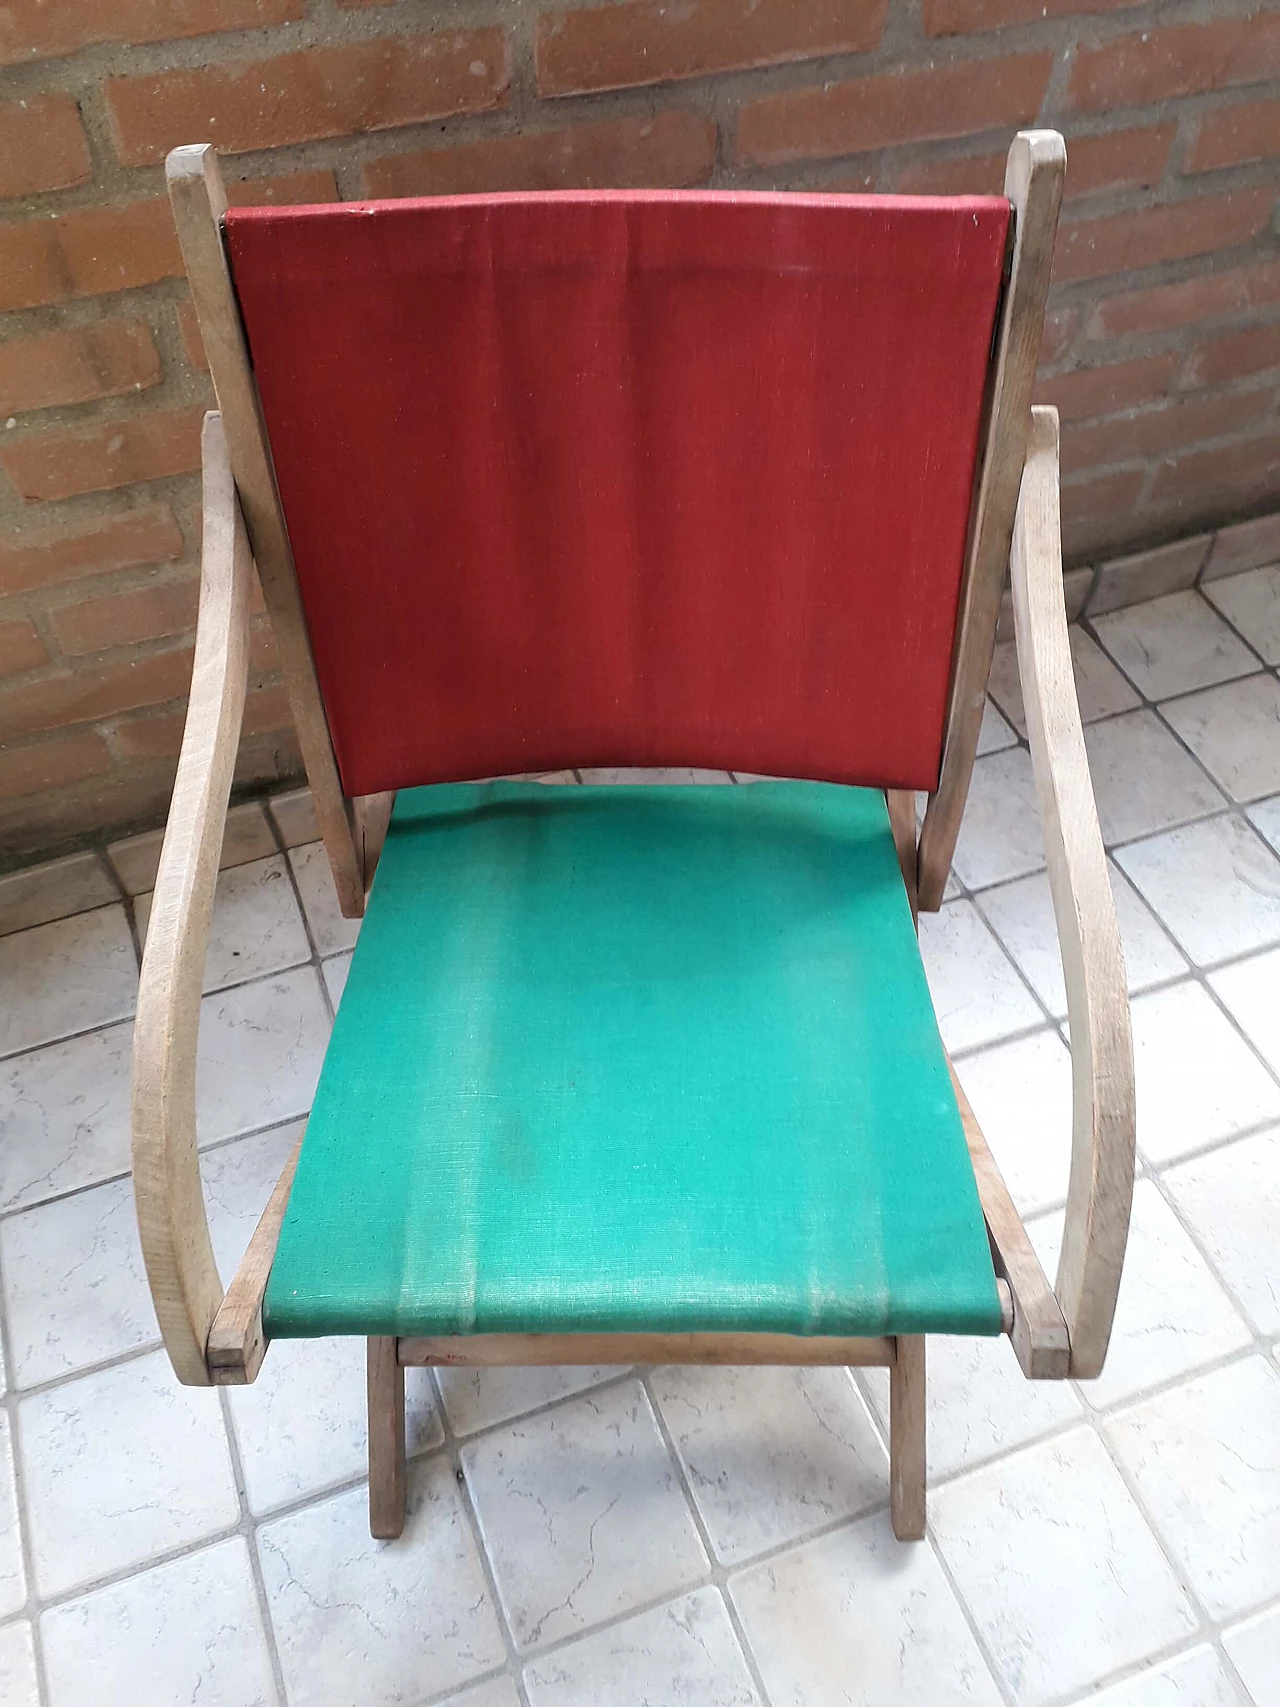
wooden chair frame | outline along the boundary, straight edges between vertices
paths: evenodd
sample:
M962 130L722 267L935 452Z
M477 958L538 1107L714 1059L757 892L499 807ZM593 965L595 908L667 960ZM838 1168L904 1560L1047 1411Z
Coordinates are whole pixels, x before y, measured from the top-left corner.
M1061 581L1057 412L1030 405L1066 157L1061 137L1047 130L1016 137L1009 154L1005 191L1013 205L1008 273L990 371L957 634L941 774L917 837L913 795L890 791L890 817L912 909L940 906L975 756L1007 564L1011 566L1017 647L1054 909L1066 977L1073 1069L1073 1143L1064 1237L1055 1286L1050 1286L958 1080L955 1085L997 1271L1004 1329L1028 1378L1096 1377L1105 1358L1126 1242L1134 1168L1134 1095L1128 1000L1118 930L1076 701ZM344 798L310 648L285 525L221 233L226 201L213 148L178 148L168 158L169 190L220 410L204 420L202 574L195 659L186 727L154 895L138 1000L133 1077L133 1167L141 1241L163 1340L180 1381L203 1386L253 1381L266 1349L261 1307L298 1152L294 1150L228 1289L223 1290L210 1243L196 1148L195 1059L204 959L247 680L251 583L255 563L271 618L326 850L344 914L361 914L394 797ZM896 1535L918 1539L925 1525L924 1337L819 1338L723 1333L372 1338L368 1342L370 1521L375 1536L399 1535L405 1512L404 1368L409 1365L662 1364L885 1365L890 1371L890 1505Z

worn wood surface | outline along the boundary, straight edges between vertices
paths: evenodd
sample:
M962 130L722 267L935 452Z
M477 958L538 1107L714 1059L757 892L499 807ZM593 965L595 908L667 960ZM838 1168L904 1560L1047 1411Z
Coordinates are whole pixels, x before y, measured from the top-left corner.
M216 1315L208 1338L207 1359L212 1381L219 1385L241 1385L253 1382L260 1368L267 1346L262 1319L263 1299L302 1144L299 1139L282 1171Z
M196 1141L196 1050L204 967L224 825L247 686L252 561L218 415L209 414L203 427L203 529L200 596L194 664L182 747L154 890L138 994L132 1068L132 1147L134 1187L142 1252L162 1337L180 1382L207 1385L206 1343L223 1295L208 1231Z
M1012 577L1017 654L1054 911L1066 983L1073 1075L1073 1139L1064 1233L1055 1289L1069 1331L1071 1375L1088 1380L1100 1372L1106 1355L1127 1239L1135 1163L1135 1092L1129 1004L1120 938L1077 703L1063 593L1058 478L1058 419L1054 409L1035 408L1013 542Z
M398 1342L400 1362L407 1365L499 1367L689 1363L719 1365L814 1366L820 1364L882 1366L893 1363L894 1341L892 1337L852 1338L739 1333L673 1334L582 1334L531 1335L501 1334L435 1337L402 1337Z
M348 803L344 798L316 673L268 445L222 237L221 222L227 203L215 151L209 144L173 149L165 163L169 192L192 297L222 418L231 464L277 648L321 832L344 915L355 917L363 912L365 885Z
M925 1336L900 1336L897 1340L897 1355L890 1371L890 1515L895 1536L902 1542L924 1539L926 1518L926 1421Z
M927 807L919 844L918 904L921 910L934 911L941 905L970 782L983 713L1029 429L1032 389L1037 365L1065 167L1065 145L1057 131L1037 130L1019 133L1009 151L1004 190L1013 207L1013 249L994 358L953 660L951 697L939 781Z
M371 1535L380 1539L396 1539L403 1531L406 1512L406 1441L404 1368L397 1356L397 1341L392 1337L369 1337L367 1349L368 1438L369 1450L369 1511Z

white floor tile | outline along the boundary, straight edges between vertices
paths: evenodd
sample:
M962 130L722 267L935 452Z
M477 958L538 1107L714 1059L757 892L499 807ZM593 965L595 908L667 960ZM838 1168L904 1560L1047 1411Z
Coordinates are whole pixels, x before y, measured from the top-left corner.
M201 1156L201 1174L213 1248L224 1284L229 1283L286 1162L303 1128L300 1122L220 1146Z
M1094 618L1093 626L1101 644L1148 699L1159 700L1245 674L1257 668L1257 659L1199 593L1188 589Z
M361 920L344 918L339 906L331 868L322 841L290 849L289 856L310 929L319 955L324 956L352 948L358 936Z
M1280 950L1274 950L1210 974L1210 984L1245 1033L1268 1062L1275 1073L1280 1074L1280 982Z
M0 1618L5 1618L21 1609L26 1600L26 1579L23 1561L14 1470L12 1442L8 1415L0 1411Z
M1084 1409L1071 1386L1065 1381L1030 1381L1023 1374L1007 1338L975 1338L938 1335L927 1340L926 1396L927 1469L931 1481L980 1464L1024 1445L1082 1417ZM889 1423L889 1371L870 1368L859 1372L887 1438Z
M214 909L204 968L203 989L208 992L303 963L310 957L310 949L283 856L276 855L222 871L217 880ZM135 905L139 934L144 943L150 919L151 893L137 897Z
M87 1702L128 1703L130 1707L169 1707L188 1702L204 1707L275 1707L276 1691L245 1540L239 1535L45 1612L41 1624L51 1707L83 1707Z
M931 1498L931 1517L940 1550L1015 1703L1027 1707L1086 1688L1122 1666L1136 1662L1196 1630L1196 1617L1137 1507L1095 1434L1082 1427L944 1485Z
M1080 1386L1085 1397L1096 1407L1110 1407L1173 1377L1189 1373L1250 1343L1249 1329L1153 1182L1139 1179L1135 1186L1128 1242L1107 1361L1101 1376ZM1046 1273L1055 1274L1060 1250L1062 1217L1058 1214L1031 1224L1029 1232Z
M133 1015L137 983L136 957L123 906L116 904L0 938L0 1056L13 1053Z
M439 1707L522 1707L514 1684L509 1677L502 1676L447 1698Z
M981 757L1013 747L1017 745L1018 736L989 697L985 703L975 755Z
M1274 674L1262 673L1169 702L1160 709L1170 725L1195 754L1231 800L1242 803L1253 802L1280 789L1280 682Z
M888 1463L859 1393L845 1368L724 1368L683 1366L654 1370L650 1385L681 1458L711 1543L720 1561L735 1563L843 1517L860 1515L888 1498Z
M1172 1388L1106 1420L1104 1427L1174 1561L1212 1619L1237 1616L1280 1594L1280 1371L1264 1357L1253 1357Z
M990 1150L1019 1209L1024 1216L1060 1204L1066 1199L1071 1157L1072 1089L1070 1052L1055 1032L1046 1031L966 1057L955 1066Z
M953 862L957 876L968 889L977 889L1043 868L1045 862L1030 755L1024 748L1012 748L976 760Z
M330 1002L335 1014L341 1001L350 968L352 953L348 951L325 959L322 964L322 973Z
M127 1021L0 1062L0 1209L11 1209L91 1184L130 1168L130 1083L133 1028Z
M1280 1116L1280 1090L1200 985L1187 982L1137 997L1131 1007L1135 1061L1138 1145L1145 1158L1157 1165Z
M30 1624L24 1619L0 1628L0 1700L8 1707L41 1707L35 1663L33 1635Z
M878 1513L732 1576L728 1587L773 1707L997 1707L1000 1697L936 1558L928 1545L903 1545L893 1538L887 1513Z
M213 1390L179 1387L162 1352L27 1397L19 1406L19 1442L33 1535L33 1557L40 1594L57 1595L186 1543L198 1541L238 1521L239 1510L220 1407Z
M607 1701L610 1707L657 1707L658 1702L690 1707L759 1707L759 1701L718 1589L710 1586L570 1644L526 1666L524 1676L531 1707L595 1707Z
M10 1330L11 1378L15 1387L28 1387L63 1376L158 1341L159 1335L139 1243L132 1182L125 1178L21 1212L0 1223L0 1257L3 1263L5 1304Z
M1247 809L1246 815L1266 841L1275 851L1280 852L1280 794L1270 799L1255 803Z
M1279 1129L1241 1140L1164 1172L1163 1182L1217 1270L1246 1311L1256 1330L1265 1336L1280 1333L1280 1133Z
M1152 710L1137 710L1086 727L1085 744L1103 839L1107 846L1130 841L1222 810L1225 798Z
M1135 708L1140 704L1140 696L1092 638L1082 629L1074 625L1069 630L1077 697L1082 720L1086 723ZM1019 734L1026 736L1026 721L1015 643L1005 642L996 646L989 685L990 693Z
M619 1374L620 1370L607 1366L569 1366L565 1367L485 1368L440 1367L434 1372L454 1435L465 1436L540 1408L556 1400L588 1389Z
M463 1451L464 1466L497 1585L516 1643L524 1649L565 1637L658 1596L685 1589L706 1574L707 1561L643 1388L636 1381L577 1399L549 1413L481 1438Z
M1262 656L1270 664L1280 664L1280 565L1272 565L1204 584L1204 594L1211 602Z
M252 1384L227 1390L250 1509L257 1515L367 1472L366 1340L345 1338L275 1341L270 1344L259 1376ZM432 1402L430 1376L425 1370L409 1370L405 1381L408 1448L412 1455L438 1445L444 1436Z
M1064 974L1047 874L1040 873L982 892L976 904L1051 1014L1061 1019L1067 1012ZM1188 972L1188 963L1114 862L1108 867L1121 935L1129 989L1132 993Z
M1169 1660L1156 1664L1125 1681L1088 1698L1089 1707L1241 1707L1240 1698L1213 1648L1200 1646Z
M196 1074L199 1137L202 1144L308 1113L327 1044L330 1024L315 968L307 967L205 997L202 1003Z
M367 1490L363 1485L262 1526L258 1538L263 1574L289 1700L301 1707L323 1702L359 1703L361 1707L406 1707L430 1692L457 1686L502 1664L506 1657L497 1619L448 1462L439 1456L415 1461L408 1470L409 1508L404 1537L393 1543L379 1543L369 1536Z
M1275 1607L1225 1632L1223 1636L1223 1647L1245 1684L1255 1707L1280 1707L1280 1607Z
M0 934L21 930L113 903L119 899L119 892L100 854L87 851L19 869L0 878Z
M943 1042L952 1054L1038 1025L1044 1016L1009 959L971 901L959 900L945 904L938 912L920 916L920 949Z
M1234 815L1224 815L1163 834L1117 851L1117 861L1193 961L1203 967L1280 942L1280 861L1248 824Z

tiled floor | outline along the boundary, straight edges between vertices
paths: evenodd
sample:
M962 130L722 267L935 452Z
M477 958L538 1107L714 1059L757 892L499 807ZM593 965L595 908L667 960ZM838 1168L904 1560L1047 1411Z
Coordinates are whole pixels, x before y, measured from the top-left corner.
M1133 988L1141 1168L1111 1360L1095 1384L1026 1384L1004 1342L930 1342L930 1537L902 1548L888 1530L883 1372L669 1369L410 1373L410 1521L400 1543L370 1541L365 1509L362 1345L277 1344L253 1388L218 1393L178 1388L158 1347L126 1182L130 1020L157 841L147 836L0 887L0 915L52 918L59 893L86 911L0 936L0 1274L6 1383L0 1415L0 1700L8 1707L421 1705L524 1707L835 1707L1046 1707L1087 1698L1114 1707L1269 1707L1280 1700L1280 573L1261 570L1102 617L1074 637L1081 691ZM943 1034L1046 1264L1059 1243L1071 1121L1065 1011L1012 651L1002 647L950 900L921 930ZM214 1243L227 1276L309 1105L356 929L338 916L304 798L233 813L206 976L197 1097Z

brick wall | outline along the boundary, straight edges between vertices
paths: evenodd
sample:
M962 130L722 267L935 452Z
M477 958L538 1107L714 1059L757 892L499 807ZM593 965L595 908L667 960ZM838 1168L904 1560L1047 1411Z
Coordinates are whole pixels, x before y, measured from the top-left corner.
M210 139L224 151L234 200L283 201L570 185L723 185L923 191L998 190L1009 133L1039 120L1068 135L1068 186L1039 394L1062 410L1067 550L1073 563L1173 540L1280 504L1280 250L1275 221L1280 132L1280 11L1231 0L634 0L559 9L529 0L6 0L0 16L0 862L12 863L84 833L157 819L170 788L190 664L197 575L199 418L212 399L163 192L162 157L173 144ZM239 782L247 788L295 772L297 758L266 619L259 610Z

